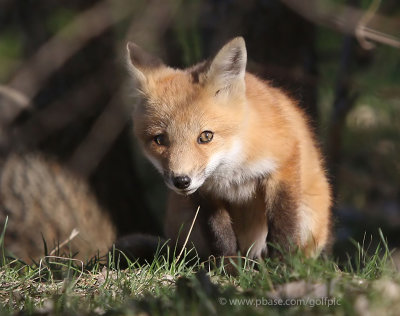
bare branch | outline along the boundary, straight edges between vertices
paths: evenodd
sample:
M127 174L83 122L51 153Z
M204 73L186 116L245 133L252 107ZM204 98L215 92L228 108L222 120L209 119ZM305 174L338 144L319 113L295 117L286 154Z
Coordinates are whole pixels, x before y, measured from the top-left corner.
M117 23L130 15L134 7L133 5L127 5L127 1L117 0L112 1L104 0L91 7L82 13L47 42L30 58L25 62L20 71L16 73L10 82L9 86L24 93L30 101L33 98L46 80L72 56L78 51L91 39L97 36L114 24ZM121 7L121 2L126 4Z
M64 128L72 122L85 115L86 112L92 111L95 106L95 100L101 96L101 91L98 86L103 86L108 79L107 75L110 69L109 67L104 67L88 78L82 81L78 87L69 90L62 100L58 99L53 103L46 107L37 111L28 121L15 128L12 132L13 137L25 144L36 145L52 134Z
M89 176L100 162L122 130L130 118L128 110L124 107L120 97L121 93L119 90L97 119L88 134L75 151L70 159L69 164L71 168L84 176Z
M96 120L87 136L79 145L69 160L70 167L84 176L88 176L93 172L119 135L130 118L130 110L124 105L123 96L126 92L126 87L127 83L123 83L110 102ZM139 18L131 22L126 38L133 38L137 41L144 43L148 46L158 42L169 26L171 21L177 10L177 4L179 1L172 3L160 0L156 0L147 6Z
M17 90L6 86L0 85L0 124L3 128L8 125L19 112L29 106L29 100L24 94Z
M348 6L336 4L329 4L325 1L311 0L282 0L283 3L300 15L314 23L326 26L344 33L353 35L362 34L363 40L370 40L398 48L400 48L400 39L397 34L393 34L395 31L400 29L400 22L377 14L366 15L364 11Z

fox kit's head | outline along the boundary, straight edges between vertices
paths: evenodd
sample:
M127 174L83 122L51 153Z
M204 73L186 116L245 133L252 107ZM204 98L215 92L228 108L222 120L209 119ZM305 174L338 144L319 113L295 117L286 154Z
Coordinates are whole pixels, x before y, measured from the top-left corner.
M136 83L140 99L134 110L134 129L146 155L163 176L168 187L182 194L191 194L213 178L223 178L226 170L239 163L241 151L241 126L246 120L245 71L247 58L244 38L238 37L226 44L213 59L183 70L173 69L165 65L157 58L150 56L134 43L128 43L128 67Z

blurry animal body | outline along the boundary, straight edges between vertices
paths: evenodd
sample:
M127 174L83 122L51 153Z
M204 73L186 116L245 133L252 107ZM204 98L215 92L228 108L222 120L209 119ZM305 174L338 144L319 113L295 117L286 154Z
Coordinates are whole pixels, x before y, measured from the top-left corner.
M115 229L107 214L101 208L84 180L71 173L56 162L39 154L29 153L24 155L11 153L5 160L0 171L0 222L2 229L7 216L8 220L4 241L5 247L12 255L28 263L32 260L36 261L45 255L44 244L45 239L49 254L69 255L76 254L75 258L85 260L97 255L104 255L108 251L115 239ZM76 231L77 235L73 236Z
M247 55L244 39L239 37L229 42L211 59L184 70L170 68L132 43L128 43L128 67L138 91L138 101L134 110L134 129L146 156L162 175L166 184L170 188L165 225L166 237L182 245L193 219L196 209L200 206L199 216L191 233L190 241L202 257L215 256L233 256L239 252L257 258L273 255L274 251L268 244L274 244L285 250L299 248L309 255L317 254L327 246L330 234L330 218L331 194L321 157L304 113L291 98L279 89L273 87L246 71Z

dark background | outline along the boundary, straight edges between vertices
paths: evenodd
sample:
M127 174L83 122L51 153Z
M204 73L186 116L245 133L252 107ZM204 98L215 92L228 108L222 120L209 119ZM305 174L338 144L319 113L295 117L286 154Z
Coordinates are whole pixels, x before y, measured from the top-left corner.
M113 1L77 0L62 1L2 0L0 4L0 88L0 149L4 152L17 149L40 151L56 157L70 169L89 179L99 200L111 213L121 235L137 231L161 234L166 191L162 180L140 153L131 132L130 103L126 92L125 45L127 40L132 40L174 67L185 67L208 57L229 39L239 35L245 37L248 53L248 70L282 88L292 95L308 113L326 158L331 182L335 192L334 220L335 224L335 252L341 256L349 249L349 237L361 242L377 234L380 226L391 247L400 245L400 97L400 3L396 0L384 0L367 24L368 30L379 31L376 42L354 37L356 26L376 1L281 1L275 0L137 1L117 0Z

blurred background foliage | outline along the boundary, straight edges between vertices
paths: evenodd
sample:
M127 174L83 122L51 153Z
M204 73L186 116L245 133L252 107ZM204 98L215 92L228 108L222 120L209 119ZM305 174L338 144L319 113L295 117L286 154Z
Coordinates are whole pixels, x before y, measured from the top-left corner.
M328 162L327 166L336 195L334 207L336 250L339 255L344 254L349 237L362 241L364 235L376 234L380 226L393 247L400 245L400 53L398 40L400 36L400 3L396 0L345 0L297 1L311 14L307 17L293 7L293 0L203 0L182 1L74 0L65 1L1 0L0 5L0 121L2 125L0 143L2 152L19 149L37 151L56 157L72 170L88 178L101 203L110 211L121 235L136 231L161 234L166 191L162 180L140 153L131 132L130 113L131 101L126 97L127 75L124 65L126 40L132 40L174 67L185 67L209 57L225 42L235 36L244 35L248 51L248 70L282 88L299 101L310 117ZM375 43L373 48L367 47L372 41L354 36L360 20L374 4L379 5L366 25L393 39L390 43ZM322 9L336 18L337 29L327 22L329 14L317 15ZM355 7L361 15L345 13ZM349 29L344 33L340 25Z

